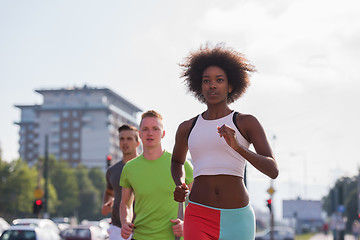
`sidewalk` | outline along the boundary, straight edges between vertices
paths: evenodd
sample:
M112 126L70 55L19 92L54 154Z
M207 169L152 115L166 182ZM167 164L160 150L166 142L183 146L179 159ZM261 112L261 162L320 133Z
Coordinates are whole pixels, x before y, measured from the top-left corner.
M315 235L308 240L333 240L333 236L330 234L326 235L322 233L319 233ZM345 238L345 240L355 240L354 236L350 235L346 235Z

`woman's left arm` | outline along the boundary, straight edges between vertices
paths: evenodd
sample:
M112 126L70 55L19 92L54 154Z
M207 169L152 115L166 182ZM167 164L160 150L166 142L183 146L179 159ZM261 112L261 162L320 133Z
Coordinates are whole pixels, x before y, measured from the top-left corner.
M254 116L250 115L239 115L236 120L237 126L241 126L242 133L247 140L252 143L256 152L254 152L241 145L236 139L235 130L226 125L224 125L218 128L218 131L221 137L224 137L229 146L230 146L241 155L257 169L266 175L273 179L274 179L278 176L279 172L277 165L270 146L268 141L264 130L258 120Z

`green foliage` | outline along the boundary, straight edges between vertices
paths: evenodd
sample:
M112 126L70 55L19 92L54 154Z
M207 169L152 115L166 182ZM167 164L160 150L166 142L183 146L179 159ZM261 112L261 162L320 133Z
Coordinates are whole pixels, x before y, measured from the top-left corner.
M17 160L10 163L1 162L0 170L1 174L0 189L1 194L0 211L1 215L7 216L13 214L23 215L27 215L31 214L32 210L32 203L34 199L34 190L37 184L37 172L35 168L31 168L26 164L19 160Z
M323 208L329 216L330 216L337 211L337 206L341 204L345 206L346 211L343 216L347 218L346 230L350 231L352 223L357 217L357 195L358 197L357 188L357 176L351 178L347 177L343 177L337 180L334 186L330 190L327 196L323 197Z
M58 196L58 204L56 204L54 213L60 216L71 216L75 215L75 210L79 205L78 196L79 198L79 186L77 183L77 177L76 179L75 169L71 168L66 162L61 160L60 162L54 161L50 161L49 177L54 185Z
M103 194L105 190L106 186L106 180L104 174L104 173L99 167L95 167L90 169L88 174L90 179L92 182L92 183L97 190L99 190L100 195L98 196L101 200L103 198Z
M94 218L99 216L101 203L101 198L99 198L100 194L100 190L96 189L89 177L88 170L83 166L81 165L76 168L77 183L82 187L79 190L79 197L80 205L78 208L78 216L80 220L84 219L93 220Z
M51 217L74 216L78 216L80 221L83 219L94 220L102 218L101 209L102 196L105 189L105 176L101 169L98 168L88 169L84 166L79 166L76 168L72 168L64 161L58 161L51 155L48 161L48 200L47 207ZM0 159L0 215L9 221L21 217L27 217L32 216L32 209L34 198L34 190L40 185L44 190L43 165L43 159L40 159L37 167L29 167L25 162L19 160L8 163Z

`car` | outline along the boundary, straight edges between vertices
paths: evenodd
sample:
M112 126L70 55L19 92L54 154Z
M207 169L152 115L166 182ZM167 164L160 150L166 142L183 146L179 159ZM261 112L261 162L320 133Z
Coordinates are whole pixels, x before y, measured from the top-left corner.
M21 225L36 226L53 230L54 232L58 234L60 233L60 229L58 227L52 220L48 219L29 218L25 218L21 219L16 219L12 221L12 225L16 226Z
M89 226L82 225L78 225L76 226L71 226L63 231L60 234L63 240L105 240L105 236L101 233L101 228L97 226L87 225Z
M66 229L71 226L70 221L71 220L67 217L55 217L57 218L53 218L52 221L57 225L61 232L62 231Z
M0 217L0 237L2 232L10 227L10 225L7 221Z
M1 234L0 240L61 240L60 235L51 230L37 226L31 225L19 225L15 226L11 226Z
M99 221L95 221L83 220L81 221L81 225L88 226L96 226L100 228L103 235L104 235L105 239L108 239L109 237L108 230L110 226L110 223L106 220L103 219Z
M295 238L295 233L293 229L289 227L286 227L276 226L275 225L273 234L274 238L273 240L294 240ZM256 240L271 240L271 234L270 229L267 229L263 231L256 234L255 239Z

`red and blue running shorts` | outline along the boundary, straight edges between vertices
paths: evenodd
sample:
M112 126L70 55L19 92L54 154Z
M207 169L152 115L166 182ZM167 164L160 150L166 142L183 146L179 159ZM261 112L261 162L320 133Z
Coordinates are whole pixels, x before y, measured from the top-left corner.
M230 209L223 209L210 207L190 201L185 211L184 222L184 240L213 240L217 239L226 240L253 240L255 236L255 214L250 204L242 208Z

